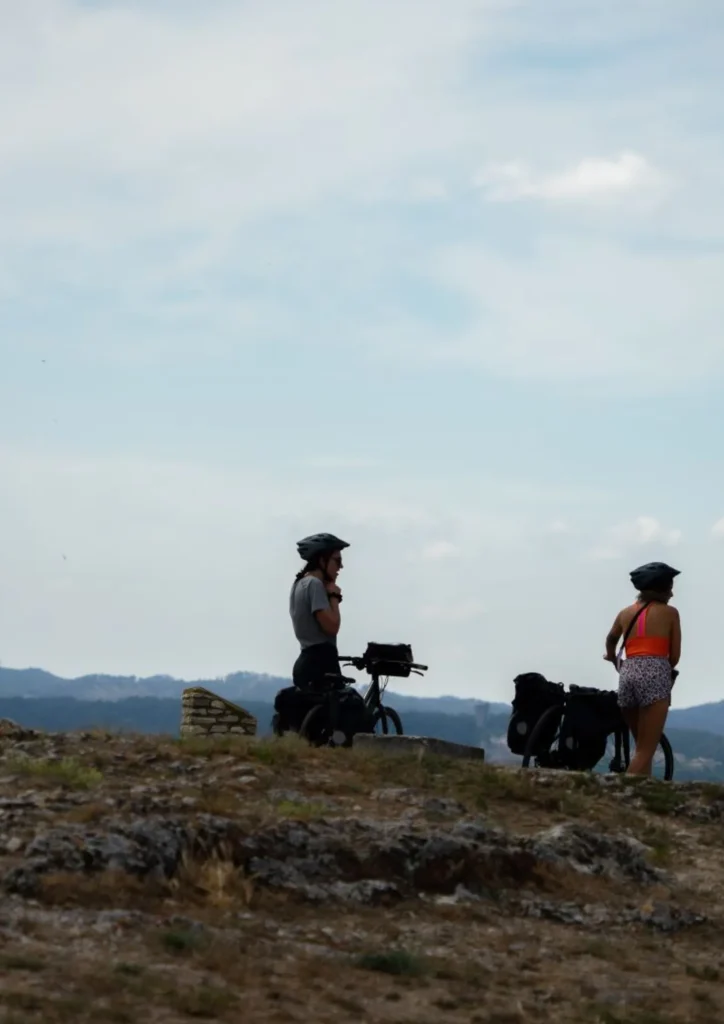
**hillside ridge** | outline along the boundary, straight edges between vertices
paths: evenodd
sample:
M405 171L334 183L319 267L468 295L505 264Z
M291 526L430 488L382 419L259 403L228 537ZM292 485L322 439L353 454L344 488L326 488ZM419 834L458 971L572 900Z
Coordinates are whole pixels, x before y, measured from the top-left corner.
M0 1012L29 1022L90 1024L112 1008L113 1020L151 1019L174 1023L195 1018L225 1021L276 1022L304 1019L322 1022L357 1019L373 1022L468 1023L659 1024L718 1020L724 1008L720 973L724 967L716 938L724 921L724 892L720 867L724 829L724 787L571 773L531 772L441 759L387 758L365 751L309 748L298 740L225 737L215 741L101 733L39 733L6 725L0 729L1 820L0 881L2 900Z

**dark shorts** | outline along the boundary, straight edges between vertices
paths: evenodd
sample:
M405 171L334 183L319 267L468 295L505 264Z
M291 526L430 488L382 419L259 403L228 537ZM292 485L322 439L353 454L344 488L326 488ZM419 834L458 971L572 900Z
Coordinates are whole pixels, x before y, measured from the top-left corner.
M300 689L322 689L329 688L329 680L324 677L329 673L340 674L340 668L338 652L335 645L327 643L322 643L303 648L294 665L292 676L294 685Z
M668 658L644 656L636 656L624 660L621 666L619 676L618 701L620 708L636 708L649 706L659 701L670 700L673 682L671 665Z

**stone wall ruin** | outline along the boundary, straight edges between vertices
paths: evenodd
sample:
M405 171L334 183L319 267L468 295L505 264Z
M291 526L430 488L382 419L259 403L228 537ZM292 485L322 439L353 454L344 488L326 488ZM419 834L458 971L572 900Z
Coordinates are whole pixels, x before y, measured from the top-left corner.
M257 731L257 719L239 706L202 687L192 687L184 690L182 694L182 716L180 733L182 737L210 737L234 735L255 736Z

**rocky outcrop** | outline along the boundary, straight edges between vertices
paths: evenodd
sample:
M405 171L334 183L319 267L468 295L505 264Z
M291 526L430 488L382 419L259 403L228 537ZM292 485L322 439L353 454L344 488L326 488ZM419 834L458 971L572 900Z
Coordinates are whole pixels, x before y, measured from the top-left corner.
M182 737L205 736L213 737L233 735L255 736L257 729L257 719L242 708L202 687L191 687L182 692L182 717L180 733Z
M16 742L35 738L38 734L36 730L26 728L21 726L12 720L4 718L0 718L0 740L6 740Z
M111 818L98 827L70 824L38 832L17 854L14 865L2 877L4 892L31 899L39 895L43 877L57 873L96 875L110 871L162 882L173 878L190 857L198 861L221 856L254 880L255 884L315 904L388 906L404 901L470 904L492 899L510 913L598 930L602 926L644 924L658 931L673 932L705 922L704 916L674 902L642 899L644 892L667 882L667 874L649 863L647 846L625 835L607 835L581 824L558 825L530 836L511 834L480 819L465 819L444 830L367 819L341 818L309 822L286 820L248 830L232 819L202 814L194 820L157 816L126 821ZM632 886L633 900L615 904L565 898L576 876L595 876L611 884Z
M116 869L139 877L173 877L185 854L206 859L221 850L261 884L316 900L381 895L411 898L420 893L453 893L461 886L471 894L530 886L534 889L549 869L647 885L661 880L663 874L647 862L645 846L626 836L604 835L580 824L560 825L530 837L514 835L476 819L463 820L441 831L364 819L346 818L308 822L286 820L249 832L231 819L201 814L194 822L159 816L127 822L110 819L100 828L72 824L38 833L22 851L22 861L8 872L3 881L7 890L30 895L41 876L51 872L97 872Z

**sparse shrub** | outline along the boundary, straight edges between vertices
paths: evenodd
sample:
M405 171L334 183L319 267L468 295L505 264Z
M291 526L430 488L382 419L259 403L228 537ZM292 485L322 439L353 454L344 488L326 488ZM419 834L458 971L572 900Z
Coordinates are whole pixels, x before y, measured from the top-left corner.
M31 778L38 782L45 782L55 785L62 785L78 789L89 789L101 783L103 779L101 772L94 768L86 766L75 758L51 759L36 759L16 757L6 758L5 765L6 769L14 774Z
M700 966L692 965L687 965L686 970L687 975L701 981L716 982L720 980L720 971L709 965Z
M183 929L179 928L162 932L160 936L161 944L168 952L179 955L192 953L208 947L208 935L201 929Z
M357 966L363 970L374 971L396 976L419 977L427 973L427 965L421 957L404 950L390 950L392 951L365 954L358 959Z
M676 790L666 783L651 783L641 789L640 795L644 808L651 813L665 816L674 814L682 803L681 795Z
M310 802L296 802L289 800L284 800L275 805L277 813L284 817L302 820L312 820L323 816L327 811L324 805L320 803Z

